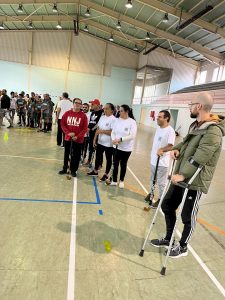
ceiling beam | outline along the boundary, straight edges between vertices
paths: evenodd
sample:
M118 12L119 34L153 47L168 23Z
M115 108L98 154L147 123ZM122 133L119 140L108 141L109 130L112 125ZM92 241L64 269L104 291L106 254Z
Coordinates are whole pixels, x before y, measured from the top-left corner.
M191 48L204 55L210 56L214 60L218 62L223 59L223 56L218 53L193 42L174 35L165 31L144 23L124 15L102 6L87 0L80 0L80 4L93 9L98 12L113 18L117 20L118 19L128 24L130 24L138 28L152 33L159 37L167 39L176 43L184 47ZM45 21L49 17L49 18L53 17L57 22L57 16L53 15L53 16L32 16L31 19L35 18L39 18L39 21ZM41 3L45 2L51 5L53 4L48 1L44 0L36 0L35 4L36 3ZM67 0L61 0L57 3L71 3ZM63 22L62 18L65 16L60 15L58 16ZM24 0L23 3L28 3L28 0ZM79 2L75 0L72 4ZM7 1L9 0L4 0Z
M158 10L175 16L179 18L180 18L181 10L177 8L170 6L164 3L157 0L136 0L139 2L146 5ZM222 36L223 37L225 37L225 29L221 28L218 26L209 22L205 21L201 19L197 19L192 23L206 30ZM193 17L193 15L187 12L182 11L182 19L188 19L192 17Z

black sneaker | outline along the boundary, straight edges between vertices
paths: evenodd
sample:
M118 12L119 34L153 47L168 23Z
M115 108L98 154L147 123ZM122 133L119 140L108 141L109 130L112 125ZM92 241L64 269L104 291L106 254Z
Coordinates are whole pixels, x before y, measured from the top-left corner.
M151 245L155 246L156 247L168 247L170 242L170 241L164 238L160 238L162 239L154 239L150 241Z
M187 256L188 254L188 250L187 246L182 247L179 243L178 244L173 246L171 249L170 254L169 252L169 257L174 258L178 258L183 256ZM167 254L167 250L166 253L164 254Z
M150 205L152 204L152 198L153 198L150 192L145 198L144 201Z
M63 169L57 173L60 175L67 174L67 171L64 169Z
M71 175L73 177L77 177L77 173L76 172L72 172Z
M101 179L100 177L100 181L105 182L108 178L108 177L105 173L102 177Z
M160 200L159 198L156 202L151 202L153 203L149 206L153 209L156 209L158 207Z
M98 172L97 174L94 170L92 171L87 173L88 176L98 176Z

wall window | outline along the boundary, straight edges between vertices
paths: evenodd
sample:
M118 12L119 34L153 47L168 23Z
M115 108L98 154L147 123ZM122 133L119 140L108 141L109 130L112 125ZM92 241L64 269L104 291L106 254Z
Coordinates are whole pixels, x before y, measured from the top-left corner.
M135 104L141 104L142 94L144 82L145 72L145 68L143 68L137 72L136 80L135 82L134 95L132 103Z
M213 71L212 82L214 82L218 80L219 67L216 67Z
M204 84L206 82L207 70L203 71L201 71L199 79L199 84Z

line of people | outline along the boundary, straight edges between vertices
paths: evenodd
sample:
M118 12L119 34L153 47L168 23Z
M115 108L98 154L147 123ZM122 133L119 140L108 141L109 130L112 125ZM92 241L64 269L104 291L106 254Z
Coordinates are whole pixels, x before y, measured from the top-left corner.
M50 97L47 93L43 95L43 98L39 95L32 92L30 96L23 91L18 94L12 91L10 94L10 98L7 94L7 90L3 89L0 93L0 127L4 125L3 122L4 117L9 123L9 126L6 128L13 128L15 124L15 117L17 113L19 121L16 125L33 128L37 128L41 131L46 132L50 132L52 129L52 122L53 116L54 104Z

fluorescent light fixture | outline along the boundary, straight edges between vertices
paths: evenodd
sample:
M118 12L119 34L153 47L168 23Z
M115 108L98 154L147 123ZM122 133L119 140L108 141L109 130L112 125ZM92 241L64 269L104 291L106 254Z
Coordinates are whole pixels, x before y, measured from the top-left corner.
M87 17L89 17L91 15L90 10L88 7L84 15Z
M133 7L132 2L132 0L128 0L126 4L125 3L126 8L132 8Z
M162 22L167 23L169 20L168 13L165 13L164 18L163 17Z
M121 29L121 22L118 20L116 27L117 29Z
M30 29L33 29L33 26L32 21L30 21L27 27Z
M113 42L114 40L113 35L112 33L109 39L109 41Z
M4 26L3 22L1 23L0 24L0 30L4 30L5 29Z
M84 30L85 32L89 32L88 26L86 25L85 24Z
M57 4L55 3L52 10L54 13L58 13Z
M139 50L136 44L135 45L133 49L134 51L138 51Z
M58 22L58 24L56 26L57 29L62 29L62 27L60 22Z
M151 40L150 35L148 31L145 38L145 40L150 40L150 38Z
M19 4L19 6L17 10L18 13L23 13L24 11L23 12L23 8L22 4Z

